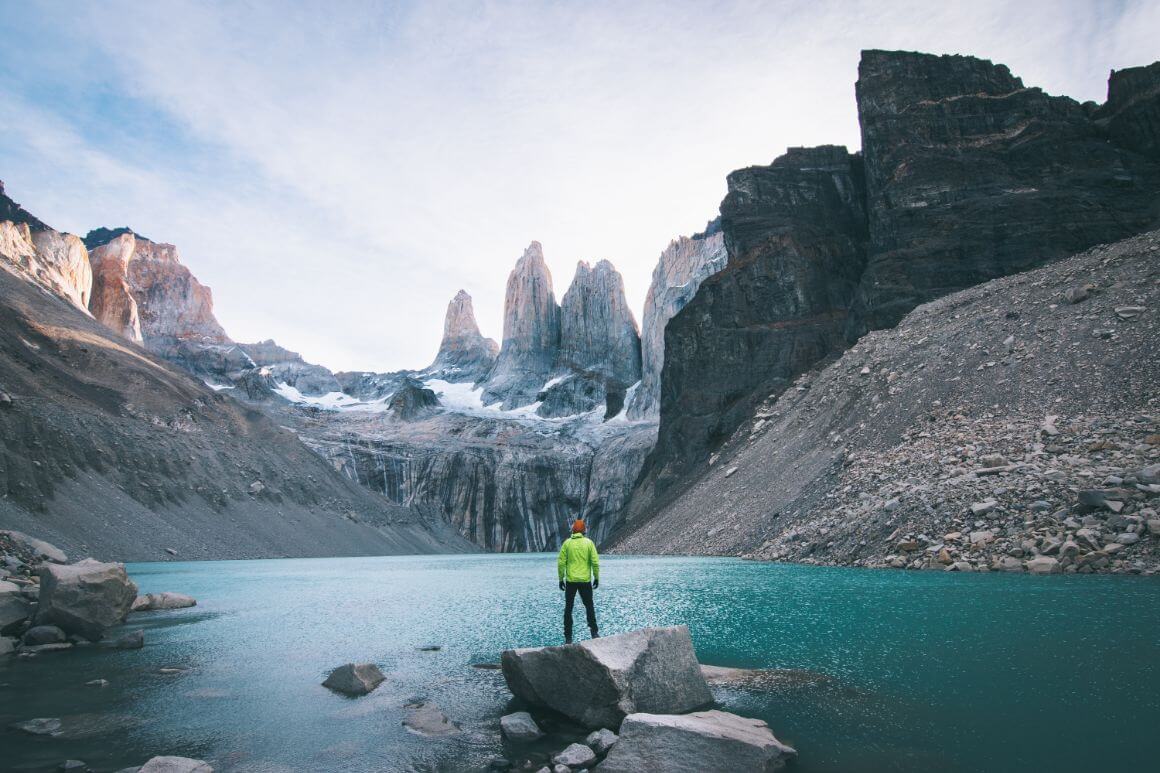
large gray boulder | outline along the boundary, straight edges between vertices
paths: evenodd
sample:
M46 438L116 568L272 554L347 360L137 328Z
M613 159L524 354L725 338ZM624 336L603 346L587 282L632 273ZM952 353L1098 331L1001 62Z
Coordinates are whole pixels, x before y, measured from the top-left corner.
M674 713L686 712L712 703L712 696L698 664L687 626L651 628L562 646L508 650L503 652L501 666L511 693L530 705L554 710L592 729L618 726L626 715L639 712Z
M71 565L44 564L39 570L40 590L37 623L55 625L70 633L75 633L91 640L98 640L105 630L124 621L137 594L137 587L128 577L123 564L98 562L90 558Z
M528 712L515 712L501 717L500 723L502 735L512 741L525 742L536 740L545 735Z
M349 663L336 668L329 674L323 685L332 690L353 696L360 696L370 693L384 681L385 677L377 665L370 663L355 664Z
M0 635L18 633L24 622L31 614L31 607L26 599L21 595L6 593L0 595Z
M197 604L196 599L184 594L167 592L152 593L137 597L133 602L131 608L132 612L164 610L192 607Z
M732 773L739 771L763 773L782 769L788 759L797 755L795 750L777 740L765 722L715 710L682 715L668 715L641 713L629 715L621 725L619 739L597 769L602 773Z
M150 759L139 769L139 773L213 773L213 768L206 762L189 758L174 756L158 756Z

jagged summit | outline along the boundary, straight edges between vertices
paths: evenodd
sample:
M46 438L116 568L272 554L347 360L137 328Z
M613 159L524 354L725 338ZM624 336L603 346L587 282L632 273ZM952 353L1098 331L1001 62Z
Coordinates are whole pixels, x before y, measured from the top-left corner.
M425 371L430 375L453 383L464 382L475 382L487 375L495 363L500 348L495 341L481 334L474 314L472 298L466 291L461 289L448 304L441 343L434 361Z
M503 341L495 365L486 381L483 397L486 404L502 402L504 409L518 408L535 402L537 394L550 377L555 361L560 339L560 308L555 299L551 274L544 260L542 247L538 241L532 241L509 276L505 298Z
M133 235L135 239L151 242L152 240L136 232L128 226L113 228L100 227L89 231L83 239L85 246L90 250L108 243L114 239L127 234Z

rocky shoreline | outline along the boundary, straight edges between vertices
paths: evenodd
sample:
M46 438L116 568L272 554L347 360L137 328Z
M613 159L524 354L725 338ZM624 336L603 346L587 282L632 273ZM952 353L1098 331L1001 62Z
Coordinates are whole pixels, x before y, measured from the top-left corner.
M137 586L128 576L123 564L101 562L88 558L70 564L68 556L56 546L17 531L0 530L0 655L28 659L76 649L138 650L146 644L141 630L116 635L116 629L134 612L169 610L196 606L196 600L189 595L167 592L137 596ZM155 756L140 766L122 769L116 773L212 773L212 767L199 760L174 756ZM54 717L38 717L12 723L9 729L34 736L58 736L65 730L62 719ZM68 759L59 764L58 770L85 773L91 769L82 760ZM108 684L105 679L95 679L85 686L102 687Z

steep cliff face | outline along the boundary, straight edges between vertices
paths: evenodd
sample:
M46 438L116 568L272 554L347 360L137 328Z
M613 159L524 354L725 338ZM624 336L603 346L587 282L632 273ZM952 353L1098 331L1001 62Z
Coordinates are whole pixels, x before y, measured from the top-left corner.
M723 440L752 408L752 397L784 386L795 374L843 344L848 313L865 260L864 245L866 230L859 159L840 147L792 149L768 167L753 167L732 173L728 179L728 194L721 207L723 232L729 255L728 266L704 281L695 297L667 324L658 451L644 499L662 494L683 477L690 466L704 460L713 446Z
M531 242L509 276L505 298L503 342L496 362L486 381L483 395L485 403L501 402L505 409L519 408L531 404L550 377L556 360L560 337L560 309L555 299L550 272L545 262L540 242Z
M703 283L695 298L668 324L661 392L660 437L633 503L633 517L644 517L694 481L713 450L729 437L758 401L786 389L792 378L823 358L838 354L867 329L892 325L917 304L991 278L1025 270L1093 245L1146 230L1159 215L1160 167L1149 158L1154 112L1160 102L1156 64L1113 79L1114 98L1102 109L1026 87L1003 66L969 57L864 51L857 89L865 159L831 148L793 150L772 165L733 172L721 213L729 266Z
M495 363L500 348L495 341L482 335L476 321L471 295L461 289L448 305L440 346L434 361L425 371L433 377L442 379L452 383L467 382L476 382L489 374Z
M401 505L451 523L461 535L490 550L509 552L553 550L566 538L572 519L582 516L589 520L592 536L600 540L615 527L639 467L653 440L652 426L630 426L611 430L598 422L579 420L551 425L529 415L481 415L439 407L424 406L417 415L369 415L351 410L319 417L298 412L289 419L300 423L298 434L341 473ZM399 393L416 394L420 390L403 388Z
M87 250L79 237L54 230L33 216L5 194L2 180L0 182L0 254L12 265L38 284L68 301L78 308L87 311L93 280Z
M1036 88L1026 88L1006 67L970 57L869 51L863 53L856 89L865 160L870 230L869 261L860 288L856 333L892 325L917 304L990 279L1034 267L1099 243L1117 240L1146 229L1154 220L1153 204L1160 179L1155 166L1130 149L1115 145L1093 118L1093 110L1067 97L1051 97ZM1122 111L1139 111L1146 100L1132 100L1134 78L1123 77Z
M536 399L542 403L538 410L539 415L551 418L579 414L602 406L608 419L621 411L628 388L640 379L641 366L640 337L635 320L625 298L622 277L606 259L594 267L583 261L578 264L575 276L561 303L561 334L553 381Z
M132 257L135 244L133 236L129 234L95 246L90 251L90 261L93 273L93 290L90 302L90 311L95 319L116 333L136 343L143 343L139 308L128 279L128 264Z
M205 378L220 379L223 373L237 372L253 366L248 357L230 340L214 315L211 290L199 282L181 262L175 246L150 240L127 228L111 229L102 228L90 232L85 238L94 272L94 285L91 309L97 319L131 340L138 341L151 351Z
M682 236L672 241L659 258L645 302L641 331L642 373L640 385L634 392L627 408L629 419L658 419L661 375L664 358L664 332L669 321L693 298L704 279L726 266L727 256L719 217L710 223L704 232L690 237Z
M1097 120L1106 127L1113 142L1120 146L1160 161L1160 62L1144 67L1136 67L1112 72L1109 79L1107 102L1098 111Z

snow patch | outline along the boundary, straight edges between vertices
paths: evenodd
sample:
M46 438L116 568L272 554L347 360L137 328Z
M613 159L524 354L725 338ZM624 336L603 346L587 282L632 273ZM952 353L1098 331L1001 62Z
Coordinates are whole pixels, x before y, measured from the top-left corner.
M387 403L391 396L368 402L364 401L341 392L335 391L319 396L304 395L298 389L283 382L278 382L273 391L280 396L292 403L309 406L330 411L348 411L385 412L389 409Z
M231 390L237 388L233 385L219 384L212 383L208 381L204 381L205 385L216 391Z

